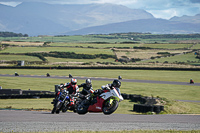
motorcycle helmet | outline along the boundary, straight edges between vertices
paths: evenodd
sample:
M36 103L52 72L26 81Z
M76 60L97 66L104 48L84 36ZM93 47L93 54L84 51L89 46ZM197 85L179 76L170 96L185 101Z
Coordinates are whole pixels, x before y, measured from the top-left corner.
M86 85L87 87L91 87L91 79L86 79Z
M112 84L113 87L120 88L121 84L121 82L120 81L115 79Z
M76 85L77 81L77 79L72 78L71 80L71 84L74 85Z

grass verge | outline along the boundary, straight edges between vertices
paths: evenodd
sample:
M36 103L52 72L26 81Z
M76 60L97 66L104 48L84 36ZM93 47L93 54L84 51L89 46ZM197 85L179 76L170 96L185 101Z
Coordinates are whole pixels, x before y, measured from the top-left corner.
M61 131L57 132L38 132L41 133L103 133L101 132L108 133L199 133L200 131L200 130L185 131L179 130L139 130L125 131L127 130L123 131L82 131L76 130L78 131L69 131L59 132Z

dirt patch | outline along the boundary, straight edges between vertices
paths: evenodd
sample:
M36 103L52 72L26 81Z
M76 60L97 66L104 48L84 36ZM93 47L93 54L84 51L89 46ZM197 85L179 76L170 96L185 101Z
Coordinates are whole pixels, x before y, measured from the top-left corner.
M85 62L52 62L54 63L49 63L49 65L69 65L74 64L79 65Z
M41 46L45 43L41 42L18 42L6 41L2 41L1 44L7 44L11 45L24 46Z
M127 49L125 50L116 50L115 53L117 56L117 58L122 58L120 57L125 56L129 58L133 58L146 59L150 59L151 57L162 56L161 54L156 54L159 52L168 52L172 54L178 53L180 54L182 53L192 51L190 50L141 50Z

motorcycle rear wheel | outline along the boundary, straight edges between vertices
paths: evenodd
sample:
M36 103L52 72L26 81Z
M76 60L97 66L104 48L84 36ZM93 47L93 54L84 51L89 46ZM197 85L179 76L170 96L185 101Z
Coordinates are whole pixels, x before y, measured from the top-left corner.
M65 107L63 107L62 110L63 113L67 112L67 108Z
M108 106L106 105L103 106L102 111L105 115L109 115L113 113L118 107L119 102L117 100L113 100L112 104ZM106 102L105 101L105 103L106 103Z
M84 101L82 102L77 105L76 112L79 114L86 114L88 111L88 107L90 106L85 103L87 101Z

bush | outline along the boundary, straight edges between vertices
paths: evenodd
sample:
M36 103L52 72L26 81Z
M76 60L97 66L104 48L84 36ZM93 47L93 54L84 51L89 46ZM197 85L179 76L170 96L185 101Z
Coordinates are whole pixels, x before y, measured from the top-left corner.
M168 61L164 61L166 62L162 62L164 63L168 63Z
M42 53L26 53L25 55L31 56L35 56L39 58L44 61L48 61L47 60L43 55Z
M156 54L161 54L168 55L171 53L167 52L159 52Z

